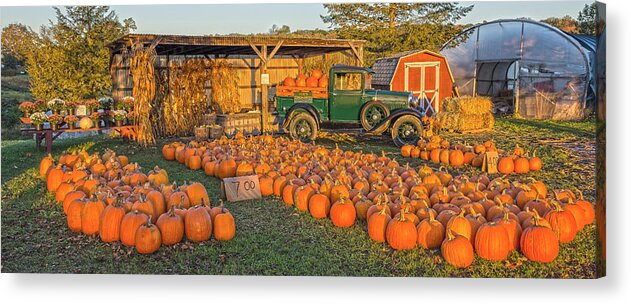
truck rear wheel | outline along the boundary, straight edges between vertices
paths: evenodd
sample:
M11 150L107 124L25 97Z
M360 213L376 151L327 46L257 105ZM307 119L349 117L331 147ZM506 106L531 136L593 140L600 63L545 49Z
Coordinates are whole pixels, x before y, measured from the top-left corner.
M395 144L400 147L406 144L416 144L420 138L423 130L421 121L416 117L412 115L405 115L395 121L391 129L392 138Z
M360 113L360 120L361 124L365 131L369 131L376 126L390 115L389 109L379 101L370 101L364 105Z
M317 130L317 124L313 116L307 113L299 113L292 118L290 122L289 129L289 134L292 139L297 139L303 142L309 142L314 141L317 137L318 128Z

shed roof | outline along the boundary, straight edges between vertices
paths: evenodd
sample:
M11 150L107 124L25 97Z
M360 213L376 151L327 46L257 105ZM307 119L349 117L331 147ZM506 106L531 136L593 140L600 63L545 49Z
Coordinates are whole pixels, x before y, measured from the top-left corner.
M194 36L172 35L138 34L128 34L108 44L113 54L120 54L137 42L145 46L154 45L157 55L216 55L220 56L239 55L258 55L253 46L259 47L265 45L269 47L270 51L278 46L275 56L286 56L307 57L349 50L355 52L364 45L364 40L309 38L274 36L254 36L250 35L238 36Z
M372 80L372 84L375 85L390 86L392 78L396 70L400 58L419 53L427 53L436 56L445 58L443 56L437 53L426 50L413 50L395 54L388 57L377 59L372 68L375 73Z

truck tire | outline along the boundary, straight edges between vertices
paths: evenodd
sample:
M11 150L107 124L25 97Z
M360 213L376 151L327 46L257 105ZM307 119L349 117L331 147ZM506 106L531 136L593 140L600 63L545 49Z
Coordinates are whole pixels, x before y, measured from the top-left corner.
M313 116L308 113L300 113L292 116L289 126L289 134L292 139L297 139L301 141L306 143L314 141L317 137L318 130L317 128L317 124Z
M421 137L423 128L420 119L412 115L404 115L395 121L391 129L391 133L393 141L396 146L400 147L406 144L416 144Z
M390 115L390 112L386 106L382 103L378 101L370 101L363 106L360 112L360 121L362 126L365 131L369 131L376 126Z

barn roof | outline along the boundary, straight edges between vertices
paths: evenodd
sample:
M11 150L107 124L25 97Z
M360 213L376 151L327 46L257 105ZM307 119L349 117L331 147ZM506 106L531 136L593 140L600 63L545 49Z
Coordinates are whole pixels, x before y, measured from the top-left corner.
M254 47L263 46L276 49L275 56L292 56L307 57L336 52L348 51L354 53L358 57L363 57L362 50L365 40L311 38L258 35L206 36L140 34L128 34L108 44L112 54L118 54L123 52L134 44L141 44L145 46L153 45L158 55L216 55L220 56L241 55L258 55Z
M372 80L372 85L390 86L393 77L397 67L400 58L419 53L427 53L436 56L445 57L437 53L427 50L413 50L395 54L388 57L377 59L372 68L375 73Z

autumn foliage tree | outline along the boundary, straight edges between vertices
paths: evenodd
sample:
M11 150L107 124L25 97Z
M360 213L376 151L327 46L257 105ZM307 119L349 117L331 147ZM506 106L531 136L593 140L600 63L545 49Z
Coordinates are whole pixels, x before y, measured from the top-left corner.
M107 6L70 6L62 9L54 7L56 15L55 21L46 26L42 26L39 33L20 25L9 25L3 29L2 45L11 47L16 56L24 59L29 77L31 93L35 98L44 99L60 98L70 100L75 100L98 97L108 93L111 87L111 79L109 73L109 51L106 44L132 31L136 28L134 21L130 18L120 21L116 13ZM12 34L5 38L6 33Z

